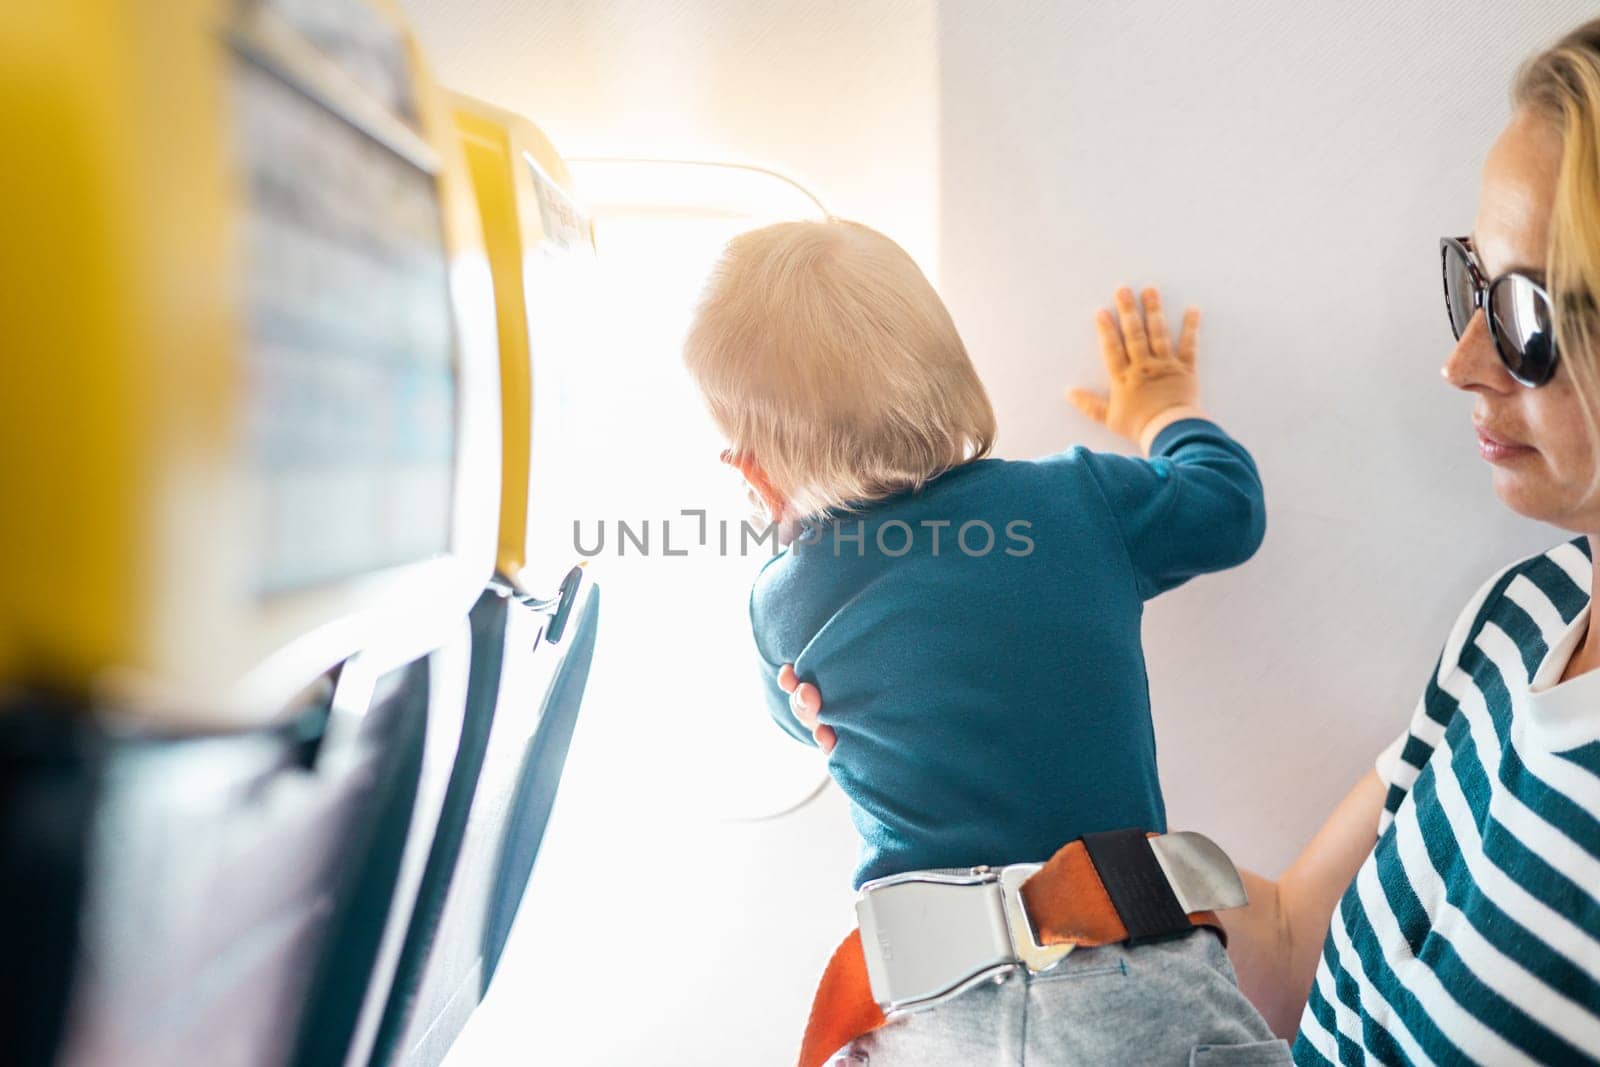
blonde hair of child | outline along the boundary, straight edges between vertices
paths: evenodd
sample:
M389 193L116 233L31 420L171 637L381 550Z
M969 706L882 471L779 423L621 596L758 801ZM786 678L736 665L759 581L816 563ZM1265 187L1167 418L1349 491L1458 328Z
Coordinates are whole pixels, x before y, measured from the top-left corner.
M686 364L736 455L755 459L794 517L809 518L920 486L950 468L988 454L996 432L992 407L945 305L911 257L893 240L859 223L831 219L777 224L742 234L729 242L706 287L685 343Z

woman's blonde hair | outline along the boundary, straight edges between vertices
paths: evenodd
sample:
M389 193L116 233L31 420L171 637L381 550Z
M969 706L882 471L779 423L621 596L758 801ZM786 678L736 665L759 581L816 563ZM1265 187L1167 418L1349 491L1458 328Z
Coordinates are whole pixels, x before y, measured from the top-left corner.
M1596 315L1596 297L1600 292L1600 18L1584 23L1548 49L1532 57L1522 67L1513 84L1512 105L1547 118L1562 135L1564 146L1551 218L1546 282L1554 304L1556 340L1561 361L1572 379L1593 441L1600 447L1600 330Z
M684 360L736 455L755 458L796 517L812 517L918 486L948 469L990 452L995 432L994 412L946 307L911 257L888 237L856 222L831 219L777 224L742 234L728 244L710 279L686 339Z

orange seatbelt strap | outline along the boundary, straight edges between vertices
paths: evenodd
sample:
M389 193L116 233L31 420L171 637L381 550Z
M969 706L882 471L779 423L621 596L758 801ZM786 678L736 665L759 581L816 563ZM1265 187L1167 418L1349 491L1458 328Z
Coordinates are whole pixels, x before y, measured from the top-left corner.
M1041 946L1069 944L1085 949L1125 941L1129 933L1081 839L1062 848L1021 887L1021 895ZM797 1067L822 1067L830 1056L853 1040L884 1025L887 1019L871 992L859 930L852 931L837 948L825 970L815 995L802 1044ZM1193 926L1213 928L1226 939L1221 924L1214 911L1192 912L1187 917Z
M861 935L858 929L852 931L836 949L825 970L815 995L803 1040L799 1063L803 1067L820 1067L832 1054L855 1038L878 1028L888 1020L872 996L861 943Z

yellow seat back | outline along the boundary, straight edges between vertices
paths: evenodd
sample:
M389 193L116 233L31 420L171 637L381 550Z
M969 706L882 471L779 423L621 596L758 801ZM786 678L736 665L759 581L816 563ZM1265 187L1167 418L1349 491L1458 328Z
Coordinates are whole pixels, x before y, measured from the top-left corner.
M355 0L164 0L160 3L61 1L5 5L0 15L0 185L12 219L0 248L0 308L7 330L0 391L0 688L45 688L165 721L249 722L272 714L298 690L355 650L377 644L423 650L464 615L491 571L498 492L498 369L491 294L472 194L450 117L403 22L387 4Z
M573 360L586 358L585 341L592 334L593 228L564 161L541 131L530 121L469 97L453 93L451 103L478 197L489 259L494 275L501 362L502 485L497 570L516 585L530 584L534 591L550 590L572 560L570 497L562 491L567 479L581 475L582 458L561 452L562 369ZM540 571L523 577L528 565L537 560Z

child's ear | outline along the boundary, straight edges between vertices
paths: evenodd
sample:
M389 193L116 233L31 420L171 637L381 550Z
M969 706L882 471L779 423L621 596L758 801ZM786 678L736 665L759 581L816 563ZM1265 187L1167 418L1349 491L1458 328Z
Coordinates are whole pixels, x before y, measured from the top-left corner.
M785 497L775 489L762 466L751 454L734 454L729 451L724 451L723 460L738 468L745 479L757 492L766 506L772 522L777 523L783 520L787 504Z

